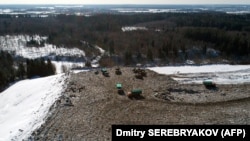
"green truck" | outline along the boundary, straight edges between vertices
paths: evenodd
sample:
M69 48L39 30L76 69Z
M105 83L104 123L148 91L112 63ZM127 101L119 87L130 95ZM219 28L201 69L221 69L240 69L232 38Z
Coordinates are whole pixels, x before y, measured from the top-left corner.
M117 83L116 86L117 89L122 89L122 84L121 83Z
M143 92L142 91L141 89L133 89L131 92L131 94L138 95L139 95Z
M214 81L210 79L205 79L207 80L203 80L203 85L207 87L208 88L212 88L216 87L216 85Z

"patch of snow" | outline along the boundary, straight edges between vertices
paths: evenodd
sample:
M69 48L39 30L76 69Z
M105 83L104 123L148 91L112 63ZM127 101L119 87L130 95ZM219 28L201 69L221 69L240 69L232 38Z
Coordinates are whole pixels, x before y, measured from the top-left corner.
M74 70L74 69L70 71L75 74L82 72L87 72L91 70L92 69L78 69Z
M95 48L99 50L102 55L104 55L105 51L106 50L104 50L100 47L99 46L95 46Z
M110 9L116 11L117 11L121 13L185 13L188 11L183 11L176 9L145 9L141 8L143 9L137 8L139 9L135 8L113 8L115 9Z
M205 73L220 72L224 72L237 71L241 70L248 69L250 68L250 65L205 65L201 66L173 66L159 67L155 67L149 68L149 69L157 72L163 74L176 74L177 72L181 74L186 73Z
M148 13L177 13L180 12L176 9L150 9L149 8Z
M24 35L10 36L6 35L8 36L0 36L0 50L8 51L10 52L14 52L16 56L21 56L25 58L34 59L42 57L51 56L70 56L83 57L85 56L85 52L81 50L76 48L70 49L62 47L58 47L54 45L45 43L46 44L42 47L27 47L26 44L28 41L32 40L32 38L39 43L40 43L45 40L47 40L47 37L43 37L36 35L32 36Z
M96 45L95 48L99 50L101 54L98 56L97 55L95 59L91 61L91 66L94 67L99 67L99 61L105 53L105 50L104 50L100 47Z
M1 12L7 14L5 13L10 13L14 10L8 9L2 9Z
M159 29L155 29L155 32L161 32L163 30Z
M42 9L49 9L54 10L56 8L52 7L37 7L35 8Z
M61 61L53 61L51 62L55 65L56 69L56 72L57 74L64 73L66 72L63 72L63 67L65 67L64 70L65 68L67 72L68 71L74 68L81 68L85 66L85 63L83 62L75 62Z
M211 48L208 48L206 52L207 55L211 57L218 57L220 53L221 52Z
M11 140L20 141L29 137L34 130L42 125L45 121L45 119L49 111L49 109L53 104L60 96L62 93L64 83L66 76L62 74L48 77L26 80L18 82L0 94L0 141L9 141Z
M186 60L186 64L192 65L196 63L195 62L191 60Z
M52 63L56 66L56 73L58 74L63 72L62 70L62 66L65 66L67 70L69 70L73 68L80 68L85 66L85 52L77 48L71 48L71 49L63 47L58 47L54 45L45 43L44 46L40 47L27 47L27 42L33 40L37 41L40 44L48 39L48 37L44 36L35 35L31 36L25 35L19 35L13 36L8 35L4 36L0 36L0 50L7 51L14 54L14 55L24 57L22 58L34 59L44 57L49 57L53 59ZM99 65L99 61L104 54L105 54L105 50L104 50L100 47L96 45L95 44L95 49L99 50L100 54L99 56L95 56L95 59L91 61L92 68L93 67L98 67ZM66 59L67 57L72 58L76 57L75 58L79 61L70 61ZM81 43L88 44L87 42L83 41ZM61 58L59 62L57 58L55 57L57 57ZM81 60L84 62L79 62Z
M234 15L243 14L249 14L250 12L250 11L230 11L225 13L230 14L236 14Z
M141 27L129 26L124 26L126 27L122 27L121 30L124 32L132 31L141 30L149 30L145 27Z
M49 15L40 15L41 18L45 18L49 17Z
M201 84L203 80L208 78L213 80L215 83L220 84L235 84L246 83L250 83L250 65L206 65L202 66L185 66L165 67L155 67L147 68L158 73L162 74L171 75L173 79L181 83L196 83Z

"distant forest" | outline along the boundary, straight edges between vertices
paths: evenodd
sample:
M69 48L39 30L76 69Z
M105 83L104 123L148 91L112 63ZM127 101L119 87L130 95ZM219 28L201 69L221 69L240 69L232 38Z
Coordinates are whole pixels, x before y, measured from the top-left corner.
M23 34L27 34L32 35L36 34L48 36L48 42L59 46L74 47L85 50L84 45L81 41L86 41L92 44L96 44L100 46L109 53L101 59L101 65L110 66L119 64L130 65L138 63L157 63L162 64L181 63L187 60L194 60L197 64L207 60L213 62L217 62L224 59L235 63L250 64L250 15L235 15L216 12L208 12L206 13L159 13L155 14L149 13L141 14L97 14L89 17L69 15L62 15L52 16L45 18L32 18L27 15L21 15L17 18L10 15L0 15L0 35ZM149 30L124 32L120 29L125 26L136 26L145 27Z

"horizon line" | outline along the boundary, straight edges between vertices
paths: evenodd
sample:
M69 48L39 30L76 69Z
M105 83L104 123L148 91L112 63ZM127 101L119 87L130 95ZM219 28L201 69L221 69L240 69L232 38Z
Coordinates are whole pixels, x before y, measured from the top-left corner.
M49 4L51 3L42 3L38 4L26 3L25 4L21 3L17 3L13 4L14 3L5 4L1 4L0 2L0 5L250 5L250 3L246 4L238 4L230 3L232 4L228 3L229 4L222 3L206 4L198 4L200 3L194 4L196 3L192 4L178 4L180 3L173 4L175 3L169 4L149 4L151 3L145 4L128 4L130 3L126 4L127 3L121 4L100 4L102 3L98 4L76 4L78 3L74 4L70 4L62 3L63 4L57 3L52 4L54 3Z

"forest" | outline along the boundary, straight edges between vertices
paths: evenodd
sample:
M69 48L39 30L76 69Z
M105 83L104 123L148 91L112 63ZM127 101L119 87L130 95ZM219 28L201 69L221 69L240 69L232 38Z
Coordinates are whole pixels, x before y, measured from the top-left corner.
M154 13L126 14L98 14L88 17L84 16L66 15L63 14L55 16L50 16L46 18L33 18L28 15L21 15L17 18L10 15L0 15L0 35L25 34L32 35L37 34L49 37L48 42L58 46L75 47L81 49L85 49L81 41L86 41L92 44L97 44L109 53L101 59L102 64L107 66L118 65L133 65L139 63L177 64L185 62L187 60L193 60L198 64L203 62L216 63L226 59L229 63L248 64L250 59L250 14L236 15L217 12L202 12L198 13ZM124 32L121 29L126 26L144 27L148 30L137 30Z
M28 59L24 60L26 61L17 60L10 55L12 54L5 52L1 51L0 54L0 92L6 88L9 84L14 82L18 80L21 80L27 78L42 77L47 76L54 75L56 71L54 66L49 59L45 60L41 58L42 59L34 59L36 60Z

